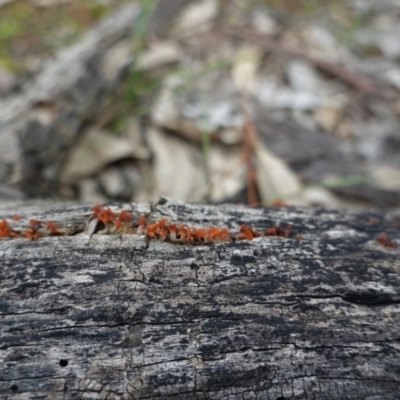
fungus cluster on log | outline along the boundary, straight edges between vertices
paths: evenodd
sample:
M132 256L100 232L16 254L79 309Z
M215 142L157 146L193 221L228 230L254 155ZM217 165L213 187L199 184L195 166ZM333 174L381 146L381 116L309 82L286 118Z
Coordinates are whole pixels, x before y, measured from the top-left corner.
M148 223L146 216L141 216L137 225L133 225L132 220L132 214L127 210L123 210L118 213L114 211L109 207L105 207L101 205L95 205L93 208L93 213L87 221L84 233L91 235L95 233L102 234L135 234L144 235L149 239L156 239L178 243L193 244L205 244L236 241L237 240L251 240L263 235L245 224L241 224L239 232L236 234L230 233L227 228L221 228L214 226L197 228L184 224L170 224L165 217L156 222ZM0 238L13 238L24 237L33 240L41 237L66 235L66 230L61 227L56 223L51 221L43 222L36 219L29 219L29 229L21 231L11 228L7 220L3 219L0 223ZM275 226L266 229L263 236L272 236L289 237L292 231L292 225L288 224L286 228ZM295 237L301 239L300 234Z

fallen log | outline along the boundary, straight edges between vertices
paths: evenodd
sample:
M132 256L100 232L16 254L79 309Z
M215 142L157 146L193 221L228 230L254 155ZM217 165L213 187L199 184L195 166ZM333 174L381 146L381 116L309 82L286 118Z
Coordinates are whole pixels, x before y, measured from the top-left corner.
M260 233L274 225L294 224L291 237L262 236L256 239L196 246L151 240L137 234L88 236L82 232L92 211L90 206L46 203L8 204L0 206L0 220L6 218L15 229L26 226L31 218L55 222L67 230L69 236L49 237L31 241L26 239L0 239L0 399L143 399L147 398L200 399L397 399L400 392L400 298L399 215L379 211L355 212L283 208L255 208L227 205L221 206L187 205L161 198L156 204L122 204L115 207L132 211L134 224L145 213L152 222L162 218L196 227L220 226L235 232L244 222Z

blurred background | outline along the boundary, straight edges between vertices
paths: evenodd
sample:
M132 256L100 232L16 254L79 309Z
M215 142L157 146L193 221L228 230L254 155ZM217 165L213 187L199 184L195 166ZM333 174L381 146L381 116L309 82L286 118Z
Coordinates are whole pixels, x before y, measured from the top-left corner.
M312 206L358 208L369 207L400 208L400 2L395 0L148 0L0 0L0 201L36 198L90 202L155 200L162 195L188 202L235 203L283 206L289 204Z

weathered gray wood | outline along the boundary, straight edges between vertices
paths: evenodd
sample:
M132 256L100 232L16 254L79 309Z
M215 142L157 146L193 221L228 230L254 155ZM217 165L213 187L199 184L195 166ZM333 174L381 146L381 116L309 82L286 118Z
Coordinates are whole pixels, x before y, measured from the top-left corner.
M133 32L141 9L135 4L128 4L90 30L74 45L61 51L54 59L45 64L35 76L25 81L17 90L0 100L0 181L13 185L30 197L44 197L52 193L57 182L58 172L68 154L68 150L75 142L83 126L93 114L102 107L110 94L117 89L133 58L133 46L129 39Z
M186 205L162 200L150 208L148 204L120 205L126 209L132 207L135 217L152 210L150 218L158 219L165 215L169 220L200 226L226 226L234 232L244 222L261 231L275 224L294 223L294 233L303 234L303 240L268 237L234 243L194 246L151 241L148 246L143 237L137 235L111 236L77 234L73 236L44 238L33 242L20 239L0 239L0 399L147 399L398 399L400 391L400 267L399 248L389 249L376 244L376 236L383 232L399 242L399 215L371 211L359 213L289 208L274 209L221 206ZM31 206L8 205L0 207L0 219L18 212L24 219L17 224L24 224L30 218L48 219L68 225L71 233L81 231L90 212L89 206L39 204Z

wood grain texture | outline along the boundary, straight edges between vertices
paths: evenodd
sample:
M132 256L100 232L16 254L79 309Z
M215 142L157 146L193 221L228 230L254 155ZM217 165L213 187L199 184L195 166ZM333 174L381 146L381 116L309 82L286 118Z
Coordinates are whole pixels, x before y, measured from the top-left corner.
M372 211L359 213L291 208L253 208L230 206L188 205L161 199L155 204L119 204L115 209L132 209L135 221L141 214L150 213L150 221L166 216L169 220L196 226L218 225L236 231L243 222L261 231L275 224L293 223L295 233L303 234L303 240L263 236L252 241L196 246L171 244L154 240L147 243L144 237L132 234L123 236L87 235L80 233L90 212L90 206L40 204L0 206L0 219L19 213L24 218L16 224L25 224L29 218L51 220L69 227L72 236L43 238L36 241L17 239L0 239L0 399L288 399L398 399L400 391L400 267L399 248L389 249L379 245L375 238L382 232L399 242L399 215Z

